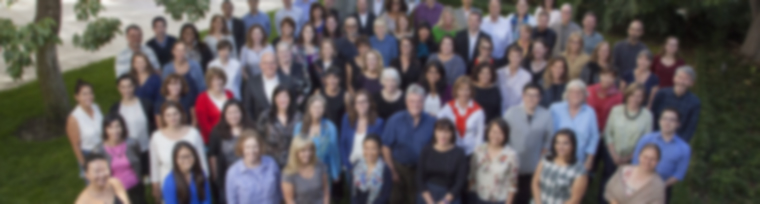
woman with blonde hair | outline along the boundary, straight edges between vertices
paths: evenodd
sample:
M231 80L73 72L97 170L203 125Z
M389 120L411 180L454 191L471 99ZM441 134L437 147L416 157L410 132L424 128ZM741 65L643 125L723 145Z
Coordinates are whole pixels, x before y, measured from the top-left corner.
M360 70L354 73L352 84L355 90L363 89L373 94L381 91L382 87L380 80L383 69L383 57L378 51L374 50L369 50L366 54L362 56L362 62L360 66Z
M317 161L317 157L315 152L316 148L314 143L307 138L301 137L295 137L290 148L288 161L282 175L282 180L281 184L284 200L286 204L306 203L323 204L330 204L329 182L327 170L321 163Z
M315 153L319 160L326 165L325 169L330 176L330 181L338 182L341 168L340 158L341 159L338 148L337 129L335 125L328 119L324 117L326 103L326 99L321 95L317 94L309 98L306 105L306 109L303 116L303 120L295 124L293 136L297 137L301 137L309 139L313 141L316 148Z
M588 62L590 58L583 50L583 39L581 33L577 32L571 34L568 38L566 48L562 55L567 61L569 69L568 75L570 79L575 79L580 77L580 74L583 68Z
M453 9L450 7L444 7L444 8L439 21L432 29L433 36L436 43L440 43L444 36L449 36L454 37L460 29L455 20L453 14Z
M225 196L227 203L233 204L242 203L280 203L281 198L279 193L278 184L278 177L280 170L276 161L271 157L265 155L267 149L264 140L252 129L246 129L241 132L235 146L235 154L242 159L231 165L228 171L225 184L226 194ZM253 181L257 185L250 185Z

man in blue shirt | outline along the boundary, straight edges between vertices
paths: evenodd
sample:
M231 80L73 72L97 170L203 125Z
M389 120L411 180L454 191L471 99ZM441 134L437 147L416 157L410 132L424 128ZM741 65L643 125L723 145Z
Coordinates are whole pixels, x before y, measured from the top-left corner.
M391 116L387 121L382 137L383 146L382 151L385 161L392 173L394 183L391 195L391 203L415 203L417 192L415 183L416 167L420 153L425 146L429 145L433 134L436 119L422 111L425 92L421 86L414 84L408 87L405 98L407 110L400 111Z
M678 68L674 77L674 86L672 87L662 89L657 92L652 103L652 112L655 117L661 117L662 112L667 108L673 108L678 111L680 117L679 126L677 130L677 135L687 142L689 142L694 135L698 122L701 103L698 97L691 92L690 89L696 79L696 74L694 70L691 66L686 65ZM659 130L660 128L658 124L654 124L655 130Z
M656 171L666 183L668 187L667 196L669 201L672 186L683 179L687 171L689 163L691 151L688 143L679 137L677 137L676 131L679 125L679 112L675 109L667 108L663 110L659 120L660 132L654 132L644 136L639 141L635 149L633 160L632 164L639 164L638 156L644 146L651 143L657 145L661 151L659 162L656 168Z
M377 50L382 56L383 64L385 67L389 66L392 59L398 57L398 42L396 38L392 35L388 35L387 28L384 19L377 19L373 22L374 26L374 31L375 35L370 37L370 43L373 49Z
M266 35L269 36L270 34L271 25L269 17L266 13L262 12L258 9L259 4L259 0L248 0L250 12L243 17L243 21L245 25L246 33L254 25L260 25L264 30ZM246 36L246 40L247 38L250 36Z

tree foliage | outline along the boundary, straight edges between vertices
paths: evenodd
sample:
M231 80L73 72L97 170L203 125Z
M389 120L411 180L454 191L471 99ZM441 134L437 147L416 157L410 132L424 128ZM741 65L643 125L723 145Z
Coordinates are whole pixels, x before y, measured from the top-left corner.
M165 10L165 13L169 14L174 20L179 20L183 18L184 15L189 21L194 22L204 17L208 10L210 5L210 0L155 0L159 6L164 6Z
M32 65L33 61L31 55L40 47L49 42L53 42L60 43L60 39L54 33L53 28L56 23L50 19L45 19L39 22L20 26L15 25L11 20L0 18L0 48L2 48L3 56L7 66L6 73L15 79L19 79L23 74L23 68Z

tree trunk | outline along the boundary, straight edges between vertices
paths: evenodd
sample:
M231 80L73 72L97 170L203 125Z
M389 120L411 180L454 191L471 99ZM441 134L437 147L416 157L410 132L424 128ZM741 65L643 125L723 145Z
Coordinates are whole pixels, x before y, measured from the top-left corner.
M741 54L755 62L760 62L760 15L757 14L760 12L760 2L757 0L749 0L751 10L752 22L750 26L740 50Z
M55 42L47 42L44 46L37 50L35 57L36 61L35 66L44 104L46 109L46 115L51 123L63 125L70 110L70 104L65 84L62 77L61 69L59 64ZM56 23L53 31L57 36L60 30L62 8L62 4L61 0L37 0L35 22L38 22L46 18L52 18Z

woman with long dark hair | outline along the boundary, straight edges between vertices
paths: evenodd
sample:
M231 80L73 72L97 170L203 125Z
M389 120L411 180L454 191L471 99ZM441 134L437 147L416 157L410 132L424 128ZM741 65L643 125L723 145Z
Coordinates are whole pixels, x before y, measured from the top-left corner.
M136 80L131 75L122 75L117 80L117 88L121 96L120 100L112 105L109 112L112 114L119 114L122 118L123 116L124 124L123 128L128 132L128 137L138 144L140 152L138 151L143 169L136 172L139 175L148 174L148 155L147 151L149 147L150 134L155 131L154 110L152 105L149 101L134 95L135 91Z
M162 190L165 204L183 204L187 203L198 204L211 204L211 194L209 181L204 172L199 161L202 158L190 142L182 141L176 144L172 151L172 163L173 169L164 179Z
M187 58L200 64L204 74L207 69L207 66L214 57L214 53L209 46L205 43L201 41L199 33L197 29L194 24L188 23L184 24L180 30L180 35L179 39L187 48ZM217 33L210 33L209 37L214 35Z
M522 67L526 69L532 76L532 83L537 84L541 83L544 73L549 63L549 49L546 44L543 40L534 40L531 46L531 50L526 57L523 62Z
M432 30L430 25L426 23L422 23L417 25L415 29L413 40L417 51L416 57L422 62L427 62L430 55L438 51L438 47L433 38Z
M580 77L584 82L590 85L596 84L600 81L599 76L602 70L616 70L612 68L611 53L611 48L608 42L603 41L598 44L591 55L589 63L585 66L581 72Z
M271 98L273 99L272 106L267 110L261 113L257 120L257 128L264 137L264 141L270 149L269 153L277 162L281 167L285 166L288 158L288 152L294 133L295 124L302 120L302 114L297 111L295 104L289 91L286 87L278 86L275 89Z
M563 57L556 57L549 61L547 66L547 70L545 70L540 84L543 89L543 95L541 105L548 108L552 104L556 102L562 101L562 95L564 94L566 86L569 81L568 72L568 68L567 63Z
M567 129L562 129L557 132L552 140L551 147L545 159L540 162L536 170L532 183L533 203L540 203L544 204L553 203L580 203L587 186L587 180L586 171L583 165L583 161L578 161L575 155L577 146L577 142L574 131Z
M162 82L161 76L158 74L157 69L150 64L147 56L141 53L135 53L132 58L131 64L130 75L136 80L135 89L136 89L134 94L139 97L148 100L148 102L152 103L156 102L161 95L160 90Z
M486 117L485 116L486 121L490 121L501 116L503 112L502 109L502 100L501 93L498 86L496 84L496 72L490 64L482 64L475 66L470 77L472 78L473 97L474 101L482 107Z
M264 29L264 28L259 25L252 25L248 30L246 36L246 41L240 52L240 56L239 57L240 61L243 65L244 71L247 77L252 77L257 75L261 73L259 66L260 61L263 54L267 52L273 52L274 50L272 46L267 42L267 34Z
M444 203L457 204L461 203L461 190L466 186L468 160L464 149L456 146L457 135L454 123L448 119L440 119L435 123L434 130L434 136L432 140L432 144L424 148L420 155L417 170L417 179L419 191L418 204L428 203Z
M230 100L225 103L221 113L220 122L210 131L210 139L208 147L209 166L211 171L210 177L212 181L216 182L218 189L220 195L225 195L225 191L224 184L228 167L239 160L239 156L235 154L235 145L239 139L244 129L252 128L252 123L244 113L242 104L238 101L234 100Z
M431 115L437 115L443 106L445 102L451 99L450 88L447 84L445 80L446 73L443 66L440 62L435 61L433 62L429 62L425 67L422 77L420 81L420 85L425 89L426 94L424 101L424 112L425 112Z
M319 43L319 37L315 27L309 24L305 24L301 29L297 41L297 55L299 59L298 62L304 65L311 66L316 59L318 58L320 53L319 48L318 41Z
M407 88L410 84L415 82L420 79L421 71L421 64L419 60L415 57L415 53L414 44L412 39L407 37L399 38L399 55L392 60L391 59L390 67L397 69L401 77L401 84L400 88L403 90Z
M321 36L325 28L325 18L327 13L325 7L321 4L316 2L311 4L309 11L308 25L312 26L313 27L315 32L315 36Z
M146 203L145 196L145 189L140 178L142 172L141 150L137 141L128 137L129 133L124 119L117 113L111 113L105 117L102 124L103 134L103 143L99 144L93 152L103 155L109 162L112 176L120 181L123 186L123 188L127 190L127 194L131 203Z
M331 13L327 13L329 14L325 17L325 27L322 33L322 39L333 40L335 40L341 37L341 26L339 21L339 17L335 14Z

